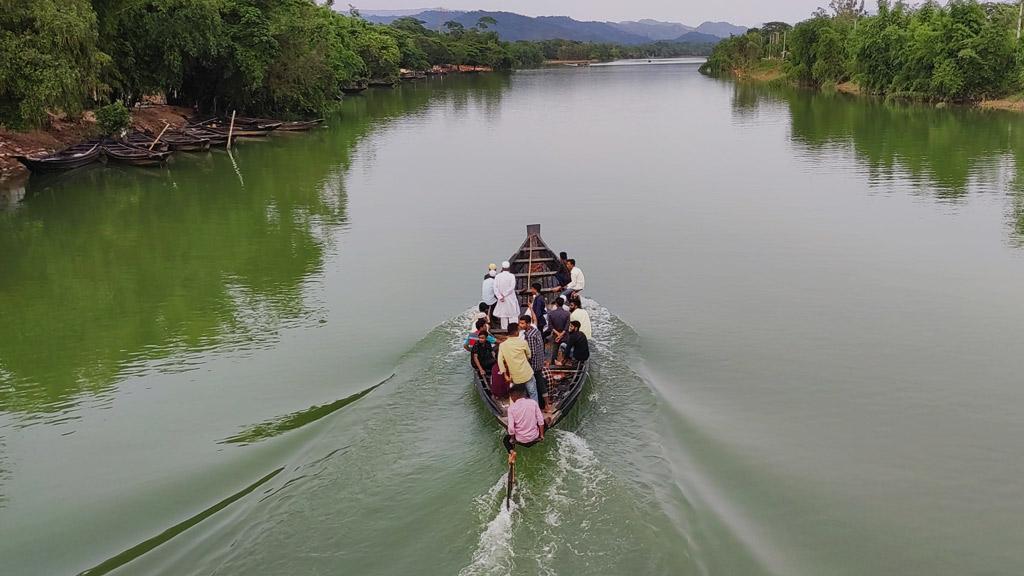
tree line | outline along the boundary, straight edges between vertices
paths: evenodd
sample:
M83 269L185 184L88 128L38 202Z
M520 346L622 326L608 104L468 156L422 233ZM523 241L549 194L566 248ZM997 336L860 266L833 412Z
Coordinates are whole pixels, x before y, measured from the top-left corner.
M0 5L0 124L18 129L46 124L50 112L63 112L73 116L90 107L120 101L130 106L149 94L165 94L169 102L217 112L235 108L256 114L271 113L287 117L320 113L339 97L341 88L371 80L396 81L401 68L421 70L437 65L479 65L504 69L541 64L545 57L541 47L530 43L505 43L490 29L496 22L487 16L472 27L449 21L442 31L428 30L418 19L402 18L387 26L364 21L355 9L343 14L313 0L1 0Z
M902 1L879 0L877 13L870 15L865 11L863 0L831 0L830 10L820 9L809 19L792 26L777 21L724 41L717 46L701 70L708 74L720 74L753 69L773 61L780 64L788 78L801 85L823 87L852 81L867 93L927 100L963 102L1000 97L1024 90L1023 44L1020 39L1020 6L1013 4L964 0L951 0L944 5L932 0L913 7Z

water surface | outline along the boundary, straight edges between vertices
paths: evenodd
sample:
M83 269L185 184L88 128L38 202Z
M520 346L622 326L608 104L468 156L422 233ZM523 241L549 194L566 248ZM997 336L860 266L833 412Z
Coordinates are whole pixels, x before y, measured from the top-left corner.
M568 68L415 83L347 99L324 130L240 144L232 154L178 155L167 169L149 171L96 167L30 183L0 201L0 572L15 574L406 574L1006 574L1024 572L1019 520L1024 515L1022 391L1024 295L1024 120L1013 114L919 107L739 84L701 77L693 64ZM498 431L475 397L461 340L486 263L507 258L535 221L552 248L568 251L586 272L597 347L595 369L582 403L549 442L526 455L516 507L501 511L503 460Z

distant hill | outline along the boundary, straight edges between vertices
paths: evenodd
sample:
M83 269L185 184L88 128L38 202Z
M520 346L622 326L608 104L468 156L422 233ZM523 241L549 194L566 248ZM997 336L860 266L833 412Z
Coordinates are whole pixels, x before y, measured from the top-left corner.
M671 40L674 41L695 44L716 44L723 39L713 35L702 33L698 31L691 31Z
M680 23L643 19L645 20L619 22L610 24L626 32L646 37L653 41L668 40L673 40L689 32L694 31L694 28Z
M399 17L410 16L423 21L428 28L441 30L446 21L455 21L468 28L474 26L481 17L491 17L498 22L489 29L498 33L503 40L510 41L528 40L533 41L556 39L634 45L667 40L683 42L714 44L732 34L743 34L747 28L721 22L706 22L695 28L679 23L645 20L615 23L605 22L578 21L568 17L556 16L531 17L509 12L475 11L452 11L440 9L431 9L417 12L412 10L362 11L363 17L374 23L389 24Z
M727 22L704 22L695 29L698 32L721 38L727 38L731 36L739 36L745 34L748 29L746 27L734 25Z

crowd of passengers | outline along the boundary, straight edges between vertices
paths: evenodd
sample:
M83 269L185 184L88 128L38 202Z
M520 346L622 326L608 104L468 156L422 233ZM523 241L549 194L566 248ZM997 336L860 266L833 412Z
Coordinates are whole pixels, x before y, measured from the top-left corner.
M500 273L495 264L490 264L482 285L482 300L473 319L473 329L464 341L464 347L470 354L472 367L488 385L491 394L502 404L508 399L507 417L509 434L505 439L505 447L511 451L512 444L531 445L542 440L545 425L550 422L554 406L552 400L560 383L569 378L578 365L590 358L589 342L592 337L592 328L589 314L582 306L581 294L585 286L585 277L575 261L562 252L559 259L559 268L555 275L557 287L551 294L560 294L549 304L545 298L541 284L535 281L529 288L528 306L521 308L516 286L516 277L510 270L510 261L502 262ZM490 329L498 325L505 334L495 337Z

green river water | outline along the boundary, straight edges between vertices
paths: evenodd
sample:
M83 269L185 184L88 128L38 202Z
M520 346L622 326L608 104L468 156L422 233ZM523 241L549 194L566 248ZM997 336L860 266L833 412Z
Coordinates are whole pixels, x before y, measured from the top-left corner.
M0 193L0 574L357 575L1020 575L1024 568L1024 213L1024 115L909 106L706 79L686 63L545 70L430 81L348 98L322 131L240 143L232 154L178 155L165 170L92 167ZM503 453L499 431L475 395L461 339L487 263L503 260L522 242L528 223L540 223L547 243L574 256L587 275L596 342L594 371L574 415L541 446L522 455L517 506L502 512Z

